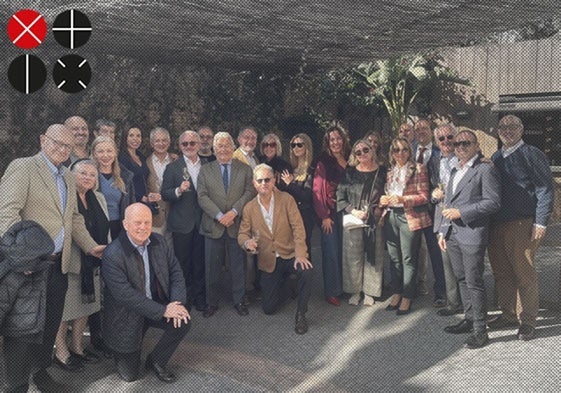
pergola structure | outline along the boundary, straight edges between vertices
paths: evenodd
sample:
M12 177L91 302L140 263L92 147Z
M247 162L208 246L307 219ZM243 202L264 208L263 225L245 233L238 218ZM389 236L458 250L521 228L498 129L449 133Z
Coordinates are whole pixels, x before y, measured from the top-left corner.
M82 1L61 0L13 0L3 2L0 11L1 20L7 20L12 13L22 8L34 8L46 16L49 26L59 12L73 8L83 11L90 17L94 30L91 38L84 50L136 58L151 62L196 64L245 69L254 68L296 69L341 66L402 53L453 45L479 39L491 33L509 30L526 23L561 15L561 6L558 0L274 0L89 0ZM54 39L49 35L43 49L54 47Z

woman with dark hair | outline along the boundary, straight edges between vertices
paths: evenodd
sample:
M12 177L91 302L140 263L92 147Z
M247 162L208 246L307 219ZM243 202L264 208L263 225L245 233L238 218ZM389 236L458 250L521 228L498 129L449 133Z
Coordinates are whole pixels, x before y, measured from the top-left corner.
M136 127L131 127L121 135L119 158L120 164L133 173L133 181L135 193L135 201L147 204L151 209L154 214L156 214L156 202L161 201L161 195L157 192L148 193L147 188L147 183L149 171L144 154L139 150L142 143L142 137L141 130Z
M290 142L290 162L292 167L291 171L285 169L281 174L282 181L285 191L292 195L297 202L298 208L303 220L306 233L306 243L308 250L309 259L311 259L311 237L314 224L314 213L312 203L312 189L313 171L312 167L313 153L313 146L310 137L305 134L301 133L294 136Z
M386 166L388 165L388 161L386 153L383 149L383 141L382 137L380 133L375 131L369 131L363 139L367 141L371 145L375 152L377 159L378 164Z
M117 148L113 139L106 136L98 136L92 143L91 153L93 161L95 162L99 173L99 191L104 195L107 205L109 215L111 238L116 240L122 228L122 221L126 207L135 202L134 197L133 174L125 168L121 168L117 159Z
M66 295L62 320L57 336L54 363L68 371L76 371L83 368L83 363L94 363L100 360L98 355L84 348L82 342L82 335L88 322L88 317L100 310L100 281L99 272L100 260L90 255L86 255L73 241L71 249L71 254L68 275L68 289ZM95 190L98 179L98 172L94 161L87 159L82 159L75 162L71 168L75 178L78 210L83 217L87 228L93 239L99 244L108 244L109 236L109 221L107 207L104 196ZM71 339L69 348L66 341L69 326L72 327Z
M271 133L264 136L261 140L259 161L268 165L273 168L277 188L283 191L286 191L285 183L281 182L281 174L286 170L292 173L292 169L289 163L282 158L282 146L279 138L275 133Z
M418 256L421 241L422 229L432 225L431 219L428 211L429 195L429 182L426 168L422 165L412 161L412 149L407 139L403 138L396 138L391 143L389 156L391 168L388 172L385 193L380 199L380 205L387 207L385 218L384 231L387 247L391 262L391 285L393 293L390 304L385 309L389 311L397 310L397 315L403 315L409 313L412 300L416 292Z
M374 305L374 297L380 297L382 293L383 260L378 260L377 248L383 249L384 245L376 242L376 224L381 216L383 210L377 206L380 198L383 194L387 171L385 167L378 165L375 151L366 140L359 140L353 146L349 160L349 164L337 189L337 210L344 214L342 234L343 242L342 252L343 282L343 291L351 294L349 305L358 305L361 299L361 293L364 294L363 305L368 306Z
M342 293L341 230L341 219L336 208L336 190L345 170L350 149L348 133L342 127L333 126L326 130L323 140L323 150L318 158L314 173L313 184L313 204L315 212L321 222L321 237L324 290L327 302L335 306L339 306L340 302L338 298Z

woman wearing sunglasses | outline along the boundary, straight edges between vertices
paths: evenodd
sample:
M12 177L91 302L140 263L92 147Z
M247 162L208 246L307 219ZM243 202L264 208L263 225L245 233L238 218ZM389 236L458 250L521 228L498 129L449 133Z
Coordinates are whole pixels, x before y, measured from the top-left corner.
M287 192L291 194L296 201L303 220L306 234L306 244L308 248L309 260L311 257L311 236L314 223L314 215L312 203L312 186L313 172L312 168L313 152L313 146L310 137L305 134L301 133L294 136L290 142L290 162L293 170L285 169L281 174L281 178Z
M348 133L342 127L333 126L326 130L323 140L323 151L318 158L313 180L313 203L314 209L321 223L322 270L323 272L324 290L327 302L335 306L340 306L338 297L343 293L342 286L341 237L341 218L336 209L336 190L346 168L350 149Z
M271 133L264 136L261 143L259 161L268 165L273 168L276 182L277 188L283 191L286 191L285 183L281 182L281 174L285 171L293 172L290 164L281 158L282 152L282 148L279 137L275 133Z
M378 207L379 197L383 195L387 172L385 166L379 166L376 153L368 141L360 140L354 144L345 173L337 189L337 210L345 215L351 215L353 219L347 223L344 218L343 231L342 263L343 291L352 295L348 301L350 305L358 305L361 299L361 293L364 294L363 305L368 306L374 305L374 297L381 297L382 287L383 260L376 260L376 248L383 247L383 244L376 244L375 239L376 223L381 216L382 209Z
M417 164L412 161L411 147L406 138L396 138L391 143L389 155L391 167L388 173L385 189L386 193L380 199L380 205L386 206L384 232L391 263L391 285L393 293L390 304L385 309L389 311L396 310L396 315L404 315L410 312L412 299L416 292L417 268L422 229L433 225L428 211L429 193L429 182L426 168L421 164Z

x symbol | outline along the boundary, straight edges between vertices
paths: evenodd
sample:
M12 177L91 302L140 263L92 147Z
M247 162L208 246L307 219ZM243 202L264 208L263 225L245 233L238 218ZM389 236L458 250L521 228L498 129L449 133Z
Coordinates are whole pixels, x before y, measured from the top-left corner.
M41 20L42 16L38 15L32 23L27 26L16 16L18 15L13 15L14 20L16 20L24 29L20 34L20 35L13 40L14 45L21 37L22 37L27 33L31 35L38 43L40 45L42 41L30 30L32 26L40 20Z

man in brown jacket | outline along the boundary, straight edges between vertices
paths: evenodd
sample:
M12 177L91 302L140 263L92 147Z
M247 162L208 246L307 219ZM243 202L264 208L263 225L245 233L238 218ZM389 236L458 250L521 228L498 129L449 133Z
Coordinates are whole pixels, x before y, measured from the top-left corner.
M262 271L261 278L262 303L263 311L267 314L273 314L289 296L287 285L291 279L296 279L296 293L298 301L295 330L297 334L303 334L307 332L308 326L305 315L310 294L310 284L312 264L307 258L308 254L304 226L296 203L292 196L275 188L275 181L272 168L265 164L260 164L253 170L253 183L259 194L244 207L238 237L238 244L247 251L258 254L258 268Z

